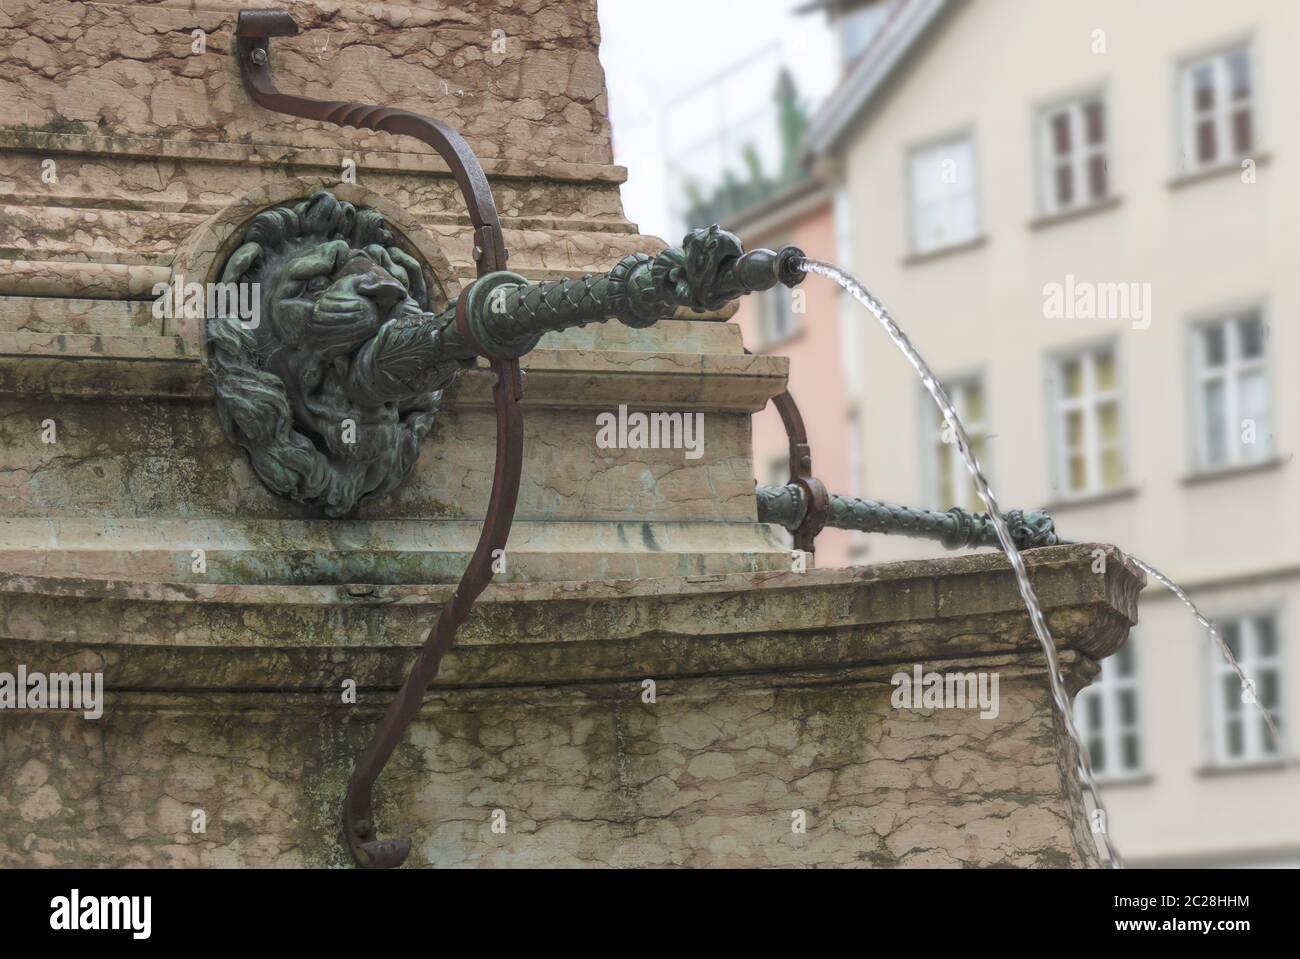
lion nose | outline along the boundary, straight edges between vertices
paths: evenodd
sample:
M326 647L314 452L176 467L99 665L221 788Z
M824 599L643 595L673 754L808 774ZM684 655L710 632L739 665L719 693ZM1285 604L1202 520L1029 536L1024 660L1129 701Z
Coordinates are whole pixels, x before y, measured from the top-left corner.
M358 290L361 294L374 301L384 310L390 309L406 297L406 291L395 279L384 277L373 277L362 281L358 286Z

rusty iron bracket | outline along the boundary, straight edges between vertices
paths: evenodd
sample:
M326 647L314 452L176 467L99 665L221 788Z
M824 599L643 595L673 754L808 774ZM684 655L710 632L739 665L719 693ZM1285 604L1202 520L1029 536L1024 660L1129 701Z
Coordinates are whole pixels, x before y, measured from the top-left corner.
M391 868L403 863L411 851L411 839L379 839L375 832L372 798L373 786L422 705L423 699L461 625L468 619L473 604L493 577L493 552L505 549L517 504L523 457L522 377L517 359L492 356L479 347L497 378L493 390L496 419L496 458L489 504L477 546L452 597L443 606L406 678L352 771L343 808L344 838L355 863L364 868ZM415 137L434 149L447 164L465 200L474 233L474 256L478 278L506 269L508 254L488 180L475 154L461 135L441 121L405 110L353 102L317 100L280 92L271 77L269 38L297 35L297 25L286 11L245 9L238 15L235 52L245 88L254 102L269 110L346 127L356 127ZM466 299L474 284L463 289L457 304L457 326L472 344L464 316Z
M815 540L826 525L830 512L830 495L823 483L812 475L811 449L803 419L793 395L787 389L771 400L781 418L788 437L789 451L790 484L799 486L803 491L807 508L801 524L792 533L793 544L796 549L815 555ZM746 348L744 353L752 355L752 351Z
M802 523L792 533L794 548L815 555L815 540L826 524L830 509L830 497L825 485L812 474L811 450L802 416L792 395L788 389L772 399L786 429L789 445L790 483L801 487L805 495L807 510Z

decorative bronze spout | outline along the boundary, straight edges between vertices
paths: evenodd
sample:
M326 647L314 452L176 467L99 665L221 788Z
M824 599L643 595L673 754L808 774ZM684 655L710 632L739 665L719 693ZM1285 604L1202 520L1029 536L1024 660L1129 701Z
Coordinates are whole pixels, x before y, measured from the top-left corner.
M226 434L246 451L256 474L272 492L313 506L334 517L350 515L362 500L391 492L410 474L440 407L443 390L480 355L511 362L529 353L546 333L616 318L633 327L647 326L682 309L712 310L743 294L803 278L790 264L803 257L797 249L744 251L736 238L715 226L691 232L681 245L656 255L630 254L606 274L534 284L515 273L496 270L478 278L453 305L438 313L429 311L431 294L419 263L397 245L380 214L319 190L303 202L259 212L224 266L222 282L256 289L259 322L251 326L234 314L211 317L206 329L219 415Z
M937 540L950 549L977 547L998 547L999 542L988 514L973 512L957 507L944 511L927 510L830 493L824 523L826 527ZM780 487L758 486L756 490L759 522L775 523L793 532L803 524L808 512L808 501L800 484L790 484ZM1011 510L1005 514L1015 543L1020 550L1056 545L1064 542L1057 536L1052 518L1046 512Z
M719 308L742 295L773 288L780 283L796 286L805 275L793 266L804 257L795 246L777 252L761 249L745 253L738 239L715 225L688 233L680 248L669 248L654 257L640 253L627 256L606 274L532 284L516 274L496 273L479 279L466 297L469 328L478 344L498 355L521 356L532 350L544 334L615 318L631 327L645 327L672 316L682 307L700 312Z

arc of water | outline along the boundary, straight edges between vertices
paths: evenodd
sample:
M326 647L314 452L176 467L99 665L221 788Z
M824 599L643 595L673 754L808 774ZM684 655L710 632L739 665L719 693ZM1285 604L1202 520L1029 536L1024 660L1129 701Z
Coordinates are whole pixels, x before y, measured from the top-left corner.
M1215 626L1201 611L1181 587L1166 575L1154 567L1135 557L1130 556L1134 563L1148 575L1159 582L1172 592L1192 613L1199 623L1208 631L1211 641L1217 645L1221 654L1241 681L1243 689L1256 690L1256 685L1247 676ZM1252 702L1257 707L1274 738L1274 742L1280 746L1281 742L1280 730L1268 708L1253 695Z
M960 454L972 477L1016 578L1019 591L1029 613L1032 627L1047 660L1052 699L1059 718L1075 748L1078 759L1077 771L1081 784L1099 817L1093 816L1093 829L1100 837L1113 868L1121 868L1123 864L1106 828L1105 810L1094 781L1088 749L1075 723L1065 687L1055 646L1022 557L1013 539L1005 517L972 449L969 438L952 402L922 356L883 305L857 280L835 267L816 260L804 259L802 268L836 282L859 301L881 324L890 338L917 372L925 388L953 428Z

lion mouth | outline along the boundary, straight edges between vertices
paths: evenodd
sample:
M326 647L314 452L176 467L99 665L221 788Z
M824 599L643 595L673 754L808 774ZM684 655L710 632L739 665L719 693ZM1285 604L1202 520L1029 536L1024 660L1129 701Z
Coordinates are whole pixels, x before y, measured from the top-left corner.
M334 295L327 291L316 303L307 325L307 333L316 348L323 351L328 358L349 354L375 334L383 321L375 304L368 300L346 295Z

